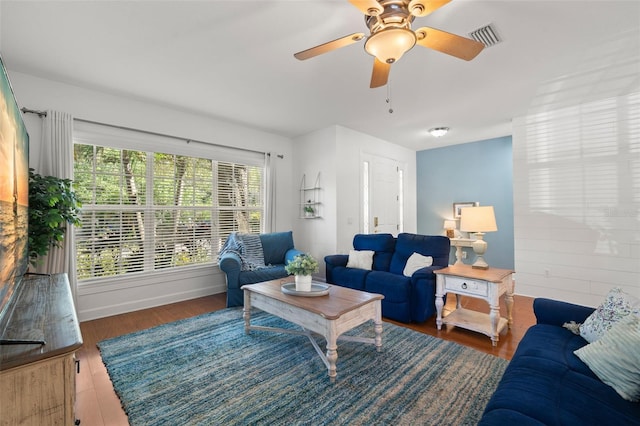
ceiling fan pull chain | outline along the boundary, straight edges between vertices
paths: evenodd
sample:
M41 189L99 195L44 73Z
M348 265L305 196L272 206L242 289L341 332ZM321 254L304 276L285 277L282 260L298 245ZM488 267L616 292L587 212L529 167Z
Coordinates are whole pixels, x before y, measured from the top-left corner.
M391 115L393 112L391 96L391 85L390 80L387 84L387 94L386 103L389 104L389 107L388 111Z

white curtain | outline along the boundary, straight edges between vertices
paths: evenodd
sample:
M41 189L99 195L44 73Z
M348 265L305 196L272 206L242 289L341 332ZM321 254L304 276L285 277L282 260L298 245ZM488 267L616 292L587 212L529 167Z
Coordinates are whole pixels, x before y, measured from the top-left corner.
M275 166L275 162L272 158L270 153L265 153L265 197L264 208L265 212L264 223L264 232L268 233L270 232L274 232L276 228L275 221L275 195L276 181L275 177L276 173Z
M65 179L73 179L73 118L70 114L48 110L42 125L42 139L40 149L40 160L36 172L44 176L53 176ZM67 273L71 287L72 294L75 302L77 289L75 243L73 226L67 225L63 246L59 248L53 247L42 260L42 264L37 268L37 272L44 273Z

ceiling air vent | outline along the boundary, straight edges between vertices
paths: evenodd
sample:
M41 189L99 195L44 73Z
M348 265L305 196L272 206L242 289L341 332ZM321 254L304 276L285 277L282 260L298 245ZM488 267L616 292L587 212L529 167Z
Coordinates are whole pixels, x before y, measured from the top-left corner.
M483 43L486 47L490 47L502 41L499 37L493 25L490 24L475 30L469 34L472 39L479 42Z

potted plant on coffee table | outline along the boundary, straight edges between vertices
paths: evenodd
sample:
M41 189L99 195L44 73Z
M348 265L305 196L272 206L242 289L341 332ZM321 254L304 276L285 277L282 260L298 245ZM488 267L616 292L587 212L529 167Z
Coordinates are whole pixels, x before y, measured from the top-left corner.
M305 254L296 255L292 261L288 263L285 267L286 272L295 276L296 291L311 291L312 273L318 272L319 268L318 262L310 255L305 253Z

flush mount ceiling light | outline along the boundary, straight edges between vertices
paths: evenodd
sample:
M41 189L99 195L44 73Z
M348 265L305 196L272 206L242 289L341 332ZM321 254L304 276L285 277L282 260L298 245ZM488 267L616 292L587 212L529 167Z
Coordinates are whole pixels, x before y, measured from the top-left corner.
M436 138L441 137L447 134L450 128L446 127L435 127L437 128L432 128L428 130L429 133Z

